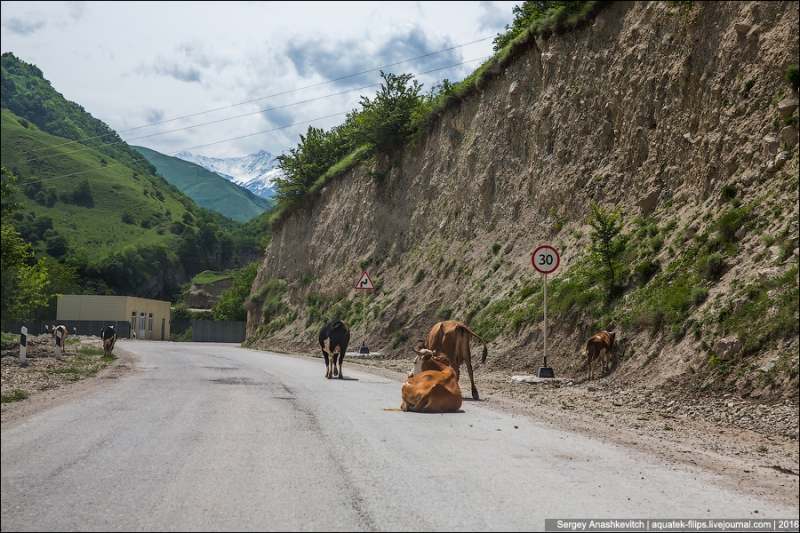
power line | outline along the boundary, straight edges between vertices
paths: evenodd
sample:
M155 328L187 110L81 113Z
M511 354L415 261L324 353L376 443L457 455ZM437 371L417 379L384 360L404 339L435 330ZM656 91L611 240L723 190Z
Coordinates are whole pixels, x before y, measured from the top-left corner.
M187 148L173 152L173 155L183 150L188 150L201 148L262 134L277 131L298 125L305 124L338 116L348 113L349 112L341 112L305 121L295 123L271 129L222 140ZM25 184L49 182L54 180L67 178L92 172L99 170L96 168L75 172L70 174L35 180L25 181ZM118 162L113 164L104 166L103 168L110 168L118 166L126 166L125 163ZM145 161L147 158L143 156L140 158L134 158L133 162Z
M285 108L345 94L380 85L380 82L358 88L284 105L217 120L152 134L112 143L105 144L105 146L112 146L118 144L126 144L133 141L214 124ZM186 148L173 152L173 154L185 150L191 150L221 143L288 128L297 125L343 114L343 112L305 122L301 122L264 131L214 142L209 144ZM87 146L80 149L25 160L21 163L47 160L52 158L70 155L84 151L98 148ZM488 59L483 57L441 67L416 74L418 76L423 75L473 62ZM57 145L44 148L56 148L80 141L71 141ZM70 177L76 174L68 175L44 179L40 181L49 181L65 177ZM134 159L135 162L142 159ZM32 181L30 183L35 183L39 181Z
M114 130L109 133L75 141L69 141L52 147L57 147L106 137L112 135L119 134L168 123L235 107L299 91L332 83L353 77L395 66L452 50L485 41L494 37L485 37L472 42L466 43L401 61L333 79L302 87L285 91L254 99L204 111L136 127L118 131ZM33 152L45 148L30 150Z

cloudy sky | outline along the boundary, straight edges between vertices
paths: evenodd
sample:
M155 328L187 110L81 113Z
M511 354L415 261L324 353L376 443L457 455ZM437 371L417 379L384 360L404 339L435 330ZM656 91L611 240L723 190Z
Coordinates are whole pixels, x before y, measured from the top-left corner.
M276 156L296 147L309 125L327 130L344 122L346 113L358 108L361 95L373 99L382 80L379 71L396 74L410 73L424 85L423 93L440 80L461 81L492 54L492 39L513 20L512 8L520 2L22 2L1 1L1 49L37 66L58 92L113 128L131 145L141 145L169 155L184 150L212 157L237 157L265 150Z

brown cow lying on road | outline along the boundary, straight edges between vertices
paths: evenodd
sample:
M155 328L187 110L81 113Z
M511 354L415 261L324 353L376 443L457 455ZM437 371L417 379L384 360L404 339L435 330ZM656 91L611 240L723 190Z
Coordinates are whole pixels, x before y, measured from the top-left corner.
M608 370L608 366L615 340L615 332L609 332L604 330L590 337L585 348L585 353L588 363L588 379L592 380L594 377L593 367L595 362L599 364L601 369L601 375Z
M401 389L402 398L401 411L409 412L439 413L449 411L457 411L462 406L462 396L457 376L446 355L427 349L415 350L418 355L415 359L413 368Z
M451 366L456 372L456 378L460 379L460 365L466 363L467 368L471 383L472 398L479 401L479 396L475 384L469 344L472 335L478 338L484 346L481 363L485 363L488 352L485 340L468 328L465 323L453 320L436 323L430 332L428 338L420 341L422 348L445 354L449 357Z

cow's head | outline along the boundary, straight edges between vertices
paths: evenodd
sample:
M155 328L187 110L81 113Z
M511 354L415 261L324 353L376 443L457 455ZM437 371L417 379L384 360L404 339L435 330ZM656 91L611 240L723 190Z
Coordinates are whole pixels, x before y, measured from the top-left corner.
M418 349L414 348L413 350L417 355L414 360L414 365L409 373L409 377L413 377L426 370L436 369L438 370L444 367L450 366L449 358L443 353L425 348Z

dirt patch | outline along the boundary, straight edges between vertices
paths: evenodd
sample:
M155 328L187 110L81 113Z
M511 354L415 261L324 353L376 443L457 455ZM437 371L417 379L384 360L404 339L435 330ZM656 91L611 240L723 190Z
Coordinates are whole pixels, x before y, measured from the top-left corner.
M29 337L25 366L20 364L18 345L2 350L2 379L0 388L3 397L12 396L17 391L27 398L17 401L4 401L0 406L0 426L5 430L15 426L27 418L51 407L80 398L105 386L110 379L118 379L134 369L135 356L116 345L114 352L115 359L109 361L103 359L100 339L95 336L70 337L76 341L68 344L61 360L56 360L54 347L46 335Z

